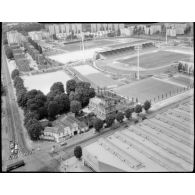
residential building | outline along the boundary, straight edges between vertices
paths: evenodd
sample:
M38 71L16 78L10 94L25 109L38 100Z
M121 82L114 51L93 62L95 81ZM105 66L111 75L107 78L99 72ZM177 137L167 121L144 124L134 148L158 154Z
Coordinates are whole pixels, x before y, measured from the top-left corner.
M173 27L169 27L171 28L167 28L166 32L167 30L167 36L174 37L176 37L176 29Z
M44 137L42 138L52 140L57 142L61 142L64 141L65 137L68 135L67 131L68 130L64 127L58 126L60 127L46 127L44 130Z
M28 32L29 37L33 40L37 41L42 40L43 36L43 33L40 31L30 31L32 32Z
M15 43L20 44L21 44L22 39L22 35L17 31L10 31L6 33L8 34L7 35L8 45Z
M115 101L109 98L107 98L93 97L95 98L91 98L88 106L89 110L95 114L96 116L102 120L105 120L108 115L112 113L115 113L116 111L116 106Z

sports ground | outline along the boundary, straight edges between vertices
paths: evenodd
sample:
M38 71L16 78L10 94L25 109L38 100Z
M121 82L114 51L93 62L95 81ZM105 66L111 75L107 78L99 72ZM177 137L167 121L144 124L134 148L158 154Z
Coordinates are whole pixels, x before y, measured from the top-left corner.
M180 60L188 59L189 57L189 55L185 54L177 53L166 51L157 51L155 52L154 52L143 54L140 55L140 67L147 69L148 68L154 68L163 66L171 64ZM137 56L133 56L135 57L125 59L117 60L120 62L126 64L128 64L127 68L131 66L137 66Z
M90 82L94 84L94 85L102 88L106 87L108 88L117 87L119 84L119 82L114 80L108 75L105 74L101 72L89 65L80 65L82 66L77 66L73 68L76 73L80 74Z
M134 101L137 97L139 99L137 100L141 103L145 102L147 100L155 100L153 99L158 100L158 96L159 96L161 100L162 96L163 93L165 99L166 94L169 95L171 91L172 94L177 92L177 90L179 91L184 88L180 87L182 86L175 85L171 83L158 79L151 77L153 78L149 78L142 80L129 84L122 86L114 90L116 93L122 96L127 97L131 99L134 98Z

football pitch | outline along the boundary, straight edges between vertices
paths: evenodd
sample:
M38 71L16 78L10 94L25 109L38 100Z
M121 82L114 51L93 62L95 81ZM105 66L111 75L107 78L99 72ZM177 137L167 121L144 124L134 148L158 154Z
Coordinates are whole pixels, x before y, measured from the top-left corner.
M161 100L163 93L163 95L165 99L165 95L170 96L170 92L172 94L177 92L177 90L179 91L183 89L183 88L177 85L175 85L171 83L165 82L158 79L153 78L150 78L135 82L134 83L123 86L120 87L114 90L119 95L127 97L131 99L134 98L134 101L137 97L138 99L138 101L142 103L146 101L144 100L154 100L155 97L155 101L158 100L158 95Z
M163 66L171 64L180 60L189 59L190 57L190 55L179 53L172 52L166 51L156 51L158 52L149 53L140 55L140 67L145 68L154 68ZM119 59L118 62L122 63L130 65L129 66L129 67L138 65L137 64L137 56L133 56L135 57L123 59Z

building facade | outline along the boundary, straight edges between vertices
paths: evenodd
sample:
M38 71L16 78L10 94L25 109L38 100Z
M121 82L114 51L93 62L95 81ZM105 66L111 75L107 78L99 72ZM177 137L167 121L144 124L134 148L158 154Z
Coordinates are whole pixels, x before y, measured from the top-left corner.
M89 110L95 114L99 119L104 120L106 119L108 115L112 113L116 113L116 106L115 101L107 98L105 98L93 97L95 98L91 98L88 106Z

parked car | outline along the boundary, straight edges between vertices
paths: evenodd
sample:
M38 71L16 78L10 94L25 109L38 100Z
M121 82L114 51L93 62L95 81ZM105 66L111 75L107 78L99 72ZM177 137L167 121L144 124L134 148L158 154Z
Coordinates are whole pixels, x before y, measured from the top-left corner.
M13 149L14 148L14 144L11 140L10 142L10 149Z

